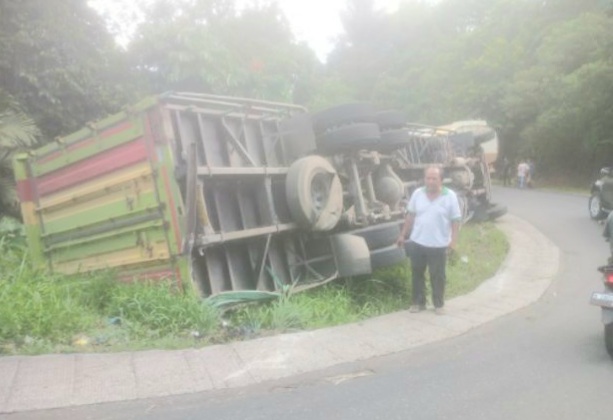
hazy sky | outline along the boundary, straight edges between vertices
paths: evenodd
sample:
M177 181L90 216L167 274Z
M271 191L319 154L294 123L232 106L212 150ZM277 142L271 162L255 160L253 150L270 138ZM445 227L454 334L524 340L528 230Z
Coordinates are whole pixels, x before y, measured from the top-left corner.
M306 41L317 54L320 59L324 60L333 45L335 39L342 31L339 13L345 8L346 0L276 0L286 15L298 40ZM97 10L117 16L117 21L122 22L121 29L128 34L132 31L138 18L138 8L134 0L89 0L88 3ZM401 0L374 0L379 9L391 12L396 10ZM141 0L137 3L146 4L149 0ZM250 0L238 0L237 3L248 2Z

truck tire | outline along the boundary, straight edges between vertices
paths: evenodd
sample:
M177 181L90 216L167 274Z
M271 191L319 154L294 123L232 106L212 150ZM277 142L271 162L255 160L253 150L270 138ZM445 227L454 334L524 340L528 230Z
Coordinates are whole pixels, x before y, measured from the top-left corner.
M331 152L347 150L376 148L380 141L381 137L378 125L374 123L357 123L338 128L327 132L321 135L317 138L318 150L325 152Z
M376 112L373 106L367 103L348 103L323 110L312 115L312 121L313 129L317 136L330 129L349 124L359 122L376 122Z
M369 249L372 251L380 248L387 247L395 243L400 234L400 226L398 222L390 222L382 224L375 225L349 232L348 233L364 238Z
M293 220L302 228L317 231L328 231L335 227L341 217L343 208L343 193L340 179L333 166L324 158L320 156L308 156L295 161L290 167L285 184L287 203Z
M466 223L470 221L473 217L475 213L474 210L470 208L470 203L468 197L467 197L463 194L459 194L457 195L461 213L462 217L462 223Z
M604 327L604 336L605 346L608 353L611 358L613 358L613 323L609 323L611 324L605 324Z
M379 268L387 267L395 265L406 261L407 257L404 248L398 246L395 244L390 246L372 251L370 255L371 267L373 271Z
M383 111L377 112L376 117L377 122L382 130L395 129L399 129L403 127L407 124L408 120L406 114L398 110L387 110Z
M381 134L380 146L378 148L382 150L393 150L406 145L410 142L409 132L405 129L394 129L396 130L384 131Z

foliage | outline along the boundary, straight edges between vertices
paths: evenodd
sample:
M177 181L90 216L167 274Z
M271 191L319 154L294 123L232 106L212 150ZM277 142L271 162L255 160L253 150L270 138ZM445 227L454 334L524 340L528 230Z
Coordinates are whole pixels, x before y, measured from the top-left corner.
M111 295L105 312L112 317L118 317L124 321L137 339L143 334L149 337L153 335L157 337L188 331L208 332L214 329L217 322L217 316L213 309L201 302L194 294L173 292L171 284L162 282L157 284L137 283L123 285L116 287Z
M304 46L295 42L288 23L275 3L256 6L238 11L233 1L213 0L160 0L148 11L146 20L139 28L135 39L129 46L129 52L136 66L149 78L153 91L176 90L189 90L276 100L291 100L297 81L303 74L312 70L316 62L314 54Z
M329 75L345 82L345 88L360 99L369 100L383 107L404 109L412 121L434 124L441 124L460 119L484 118L499 129L504 154L511 157L529 155L538 162L542 172L566 172L581 176L604 163L603 158L611 153L611 110L613 106L613 91L610 80L613 42L612 3L598 0L579 2L568 0L537 2L526 0L447 0L435 3L412 1L402 3L398 12L382 15L371 0L350 0L344 17L345 35L330 55L328 69Z
M408 308L411 298L410 264L408 262L379 270L371 276L345 279L311 290L280 299L272 303L246 307L236 310L231 317L233 324L263 332L267 330L284 331L299 329L312 329L348 323ZM447 272L448 279L446 297L449 298L470 292L486 279L494 275L508 251L508 243L504 235L498 231L493 223L486 223L465 226L462 230L459 239L459 250L463 259L449 264Z
M82 0L68 0L60 2L52 2L40 0L20 1L0 0L0 89L14 98L37 124L46 139L75 130L86 122L116 110L128 100L132 78L122 60L122 56L99 16Z
M174 292L168 283L148 284L122 284L115 281L112 273L98 273L67 276L52 274L30 265L22 226L6 220L0 223L0 251L3 255L0 264L0 352L25 352L74 351L75 339L86 337L86 345L77 345L80 350L115 348L146 340L163 340L192 338L183 344L194 344L191 334L201 337L213 336L218 326L218 314L211 306L202 303L194 294ZM149 346L155 346L157 342L149 342Z
M38 128L33 121L22 111L17 103L8 95L0 90L0 221L4 216L8 216L18 219L20 218L19 204L15 189L15 184L12 167L12 158L17 151L26 149L35 145L40 134Z

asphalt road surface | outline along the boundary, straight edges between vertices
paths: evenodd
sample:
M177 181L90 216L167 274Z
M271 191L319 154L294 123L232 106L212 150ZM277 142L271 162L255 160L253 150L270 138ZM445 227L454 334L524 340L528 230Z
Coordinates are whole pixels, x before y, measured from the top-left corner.
M538 191L496 188L494 192L496 201L507 205L512 213L534 224L561 249L561 269L550 288L539 302L474 330L460 337L386 357L343 366L274 383L237 390L28 413L9 415L6 419L99 419L210 419L221 420L290 419L294 420L329 419L558 419L612 419L613 364L604 348L599 309L588 304L591 291L601 290L600 276L595 267L607 260L608 245L601 236L602 227L590 220L587 211L587 197Z

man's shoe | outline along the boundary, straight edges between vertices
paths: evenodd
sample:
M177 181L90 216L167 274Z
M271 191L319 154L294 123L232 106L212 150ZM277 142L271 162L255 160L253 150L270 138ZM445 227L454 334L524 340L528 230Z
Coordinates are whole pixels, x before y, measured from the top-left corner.
M412 313L417 313L426 310L426 307L424 306L413 305L409 308L409 312Z
M436 315L445 315L446 313L445 309L442 307L437 307L439 308L435 308L434 311Z

